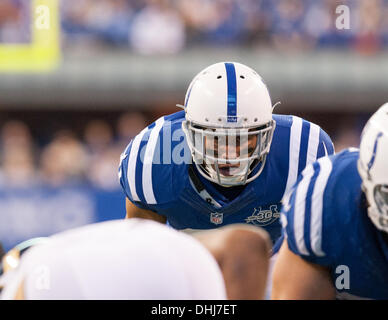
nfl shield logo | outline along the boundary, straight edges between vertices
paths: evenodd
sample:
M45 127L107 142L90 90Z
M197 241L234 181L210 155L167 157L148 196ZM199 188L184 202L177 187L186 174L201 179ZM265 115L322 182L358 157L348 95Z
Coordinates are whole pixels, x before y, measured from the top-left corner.
M223 222L223 213L211 213L210 217L210 221L214 224L219 225L217 224L222 224Z

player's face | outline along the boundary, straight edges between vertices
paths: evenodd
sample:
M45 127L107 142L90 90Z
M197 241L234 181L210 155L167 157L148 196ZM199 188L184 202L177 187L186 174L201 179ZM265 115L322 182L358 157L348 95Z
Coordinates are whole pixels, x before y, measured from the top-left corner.
M245 134L237 135L231 135L208 137L210 136L205 137L205 154L213 156L219 159L218 164L219 173L225 176L233 176L235 171L239 169L242 163L237 162L231 163L227 160L235 160L247 158L252 156L257 147L258 138L257 135L251 135ZM214 163L211 167L215 168Z

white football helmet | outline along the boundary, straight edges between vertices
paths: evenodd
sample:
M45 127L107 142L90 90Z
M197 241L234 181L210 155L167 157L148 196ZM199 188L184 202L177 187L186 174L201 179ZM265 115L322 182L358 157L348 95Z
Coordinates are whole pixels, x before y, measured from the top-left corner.
M388 103L386 103L370 118L362 132L360 148L360 157L358 161L358 170L363 182L363 187L368 203L368 214L375 226L380 230L388 232Z
M186 120L182 125L195 164L199 171L205 178L222 186L230 186L243 185L250 182L259 176L265 165L266 157L269 152L276 123L272 118L272 104L268 90L261 77L252 69L240 63L228 62L220 62L212 65L199 72L194 78L188 88L185 99Z

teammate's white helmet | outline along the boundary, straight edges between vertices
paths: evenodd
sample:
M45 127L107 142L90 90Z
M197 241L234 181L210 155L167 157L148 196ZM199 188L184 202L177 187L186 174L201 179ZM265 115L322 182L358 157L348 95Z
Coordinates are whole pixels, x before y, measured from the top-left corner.
M363 130L360 147L360 157L358 163L358 170L363 182L363 188L369 204L368 211L369 216L376 227L381 230L388 232L388 103L386 103L375 113L371 117Z
M268 90L261 77L252 69L240 63L228 62L222 62L211 65L197 74L192 81L186 93L185 102L186 120L182 125L196 166L201 174L209 180L223 186L233 186L246 184L258 177L264 168L266 157L269 151L276 123L272 118L272 104Z

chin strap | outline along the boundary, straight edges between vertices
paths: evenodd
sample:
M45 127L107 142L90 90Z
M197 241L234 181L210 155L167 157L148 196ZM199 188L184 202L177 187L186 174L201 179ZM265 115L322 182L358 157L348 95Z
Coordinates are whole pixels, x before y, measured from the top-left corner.
M189 179L191 184L193 188L198 194L198 195L208 203L212 205L217 208L221 208L222 206L209 194L205 188L204 184L201 181L196 174L194 168L192 164L191 163L188 167Z

